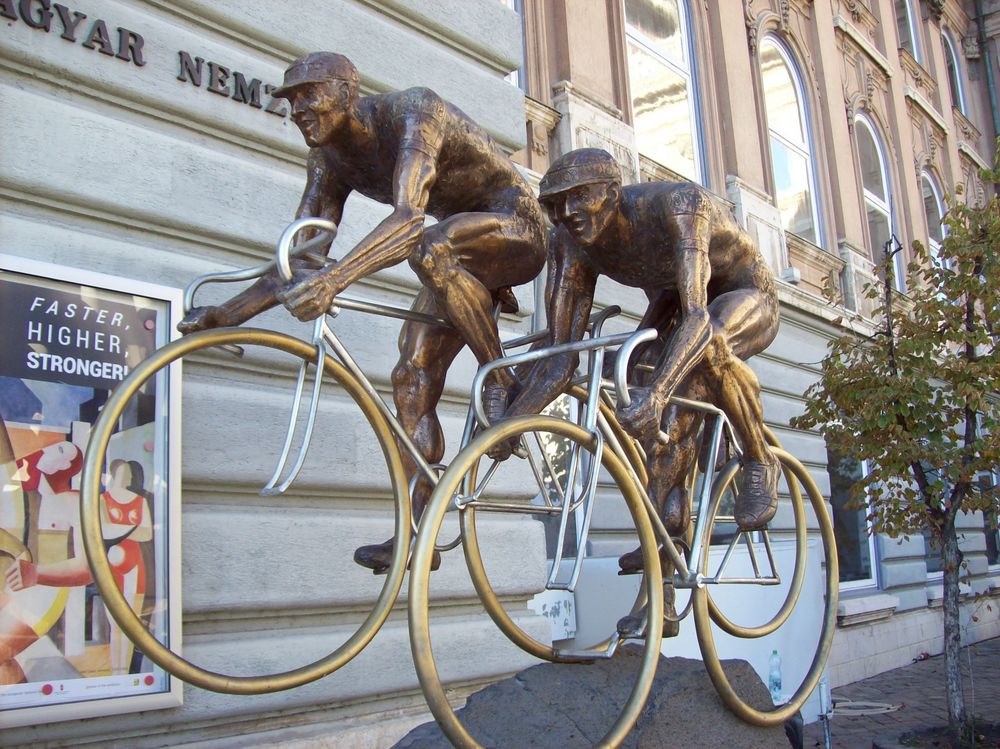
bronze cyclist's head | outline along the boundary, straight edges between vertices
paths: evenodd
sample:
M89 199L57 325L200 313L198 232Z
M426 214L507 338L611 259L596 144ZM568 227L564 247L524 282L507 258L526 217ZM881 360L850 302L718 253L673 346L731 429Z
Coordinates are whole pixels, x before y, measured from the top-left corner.
M358 73L352 62L342 55L329 52L314 52L296 59L285 72L283 85L273 91L274 96L288 99L291 106L291 116L301 131L307 144L313 148L329 142L334 134L352 114L358 95Z
M575 240L586 246L595 243L609 226L619 210L621 197L621 170L610 154L600 149L579 149L563 155L552 164L541 181L539 199L548 212L553 223L564 228Z

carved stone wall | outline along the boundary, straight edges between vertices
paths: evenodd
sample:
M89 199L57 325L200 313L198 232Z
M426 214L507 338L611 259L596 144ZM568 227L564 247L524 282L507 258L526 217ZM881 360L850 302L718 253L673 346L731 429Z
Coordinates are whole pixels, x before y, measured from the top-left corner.
M66 5L87 15L74 43L65 38L54 10L50 31L4 17L0 26L0 172L0 240L3 253L181 288L197 274L261 264L296 209L305 179L306 146L283 105L277 114L233 98L234 71L263 83L279 83L287 63L306 51L331 49L355 61L366 93L428 85L465 111L510 152L525 146L523 94L502 79L521 59L520 22L496 0L304 0L292 4L265 0L172 1L92 0ZM353 412L337 433L319 426L309 461L317 471L280 500L260 498L253 481L273 468L295 384L233 359L223 375L208 361L184 364L183 505L183 655L226 673L272 673L329 653L367 615L382 581L351 562L356 545L384 541L392 532L392 504L370 432L333 386L325 389L320 418ZM155 746L183 743L241 746L315 740L327 746L386 746L427 715L410 660L405 605L401 602L370 647L344 670L303 688L257 697L222 695L187 686L183 707L95 719L11 729L0 713L0 744L7 746ZM494 679L531 662L489 623L470 614L475 596L461 560L450 554L433 584L449 677L470 686ZM395 359L398 322L358 315L334 323L384 395ZM524 601L545 582L524 571L525 560L545 561L542 531L518 524L502 529L490 560L520 580L502 594ZM95 18L143 34L144 66L135 65L81 44ZM440 411L452 450L461 434L474 361L464 354L455 365ZM364 281L350 295L405 305L420 286L405 263ZM352 195L333 254L340 256L387 214L385 206ZM179 79L179 50L226 69L227 94ZM506 335L528 331L535 297L528 286L519 287L521 313L501 320ZM310 332L277 308L257 323L305 337ZM49 2L0 4L35 14ZM528 626L549 626L520 606ZM232 294L232 286L204 298L210 301Z

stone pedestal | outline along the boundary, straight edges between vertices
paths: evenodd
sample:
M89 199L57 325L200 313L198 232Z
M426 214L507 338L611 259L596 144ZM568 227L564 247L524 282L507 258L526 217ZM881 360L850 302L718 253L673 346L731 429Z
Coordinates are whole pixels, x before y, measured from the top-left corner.
M627 649L611 660L582 665L541 664L475 693L458 713L460 720L480 743L487 747L529 749L568 749L593 746L612 725L634 682L641 661L637 650ZM760 728L745 724L724 707L710 681L701 661L683 658L662 658L644 713L622 747L642 749L669 747L739 747L743 749L788 749L790 744L783 727ZM724 661L725 670L738 693L756 706L770 705L769 692L749 664L740 660ZM430 722L415 729L396 744L394 749L447 749L450 745L436 724Z

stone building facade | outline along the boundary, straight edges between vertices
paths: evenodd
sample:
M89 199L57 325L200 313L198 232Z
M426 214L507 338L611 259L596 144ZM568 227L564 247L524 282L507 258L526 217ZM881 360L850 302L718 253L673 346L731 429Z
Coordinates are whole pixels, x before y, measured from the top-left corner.
M458 105L510 153L525 146L523 94L503 79L522 59L518 16L494 0L333 2L92 0L55 4L45 0L0 2L0 232L3 254L181 289L200 273L253 266L269 258L284 227L294 216L304 184L306 147L283 102L269 95L291 60L311 50L335 50L357 64L363 94L426 86ZM220 372L204 360L186 363L183 375L181 555L183 655L203 667L236 674L269 673L305 664L341 644L367 614L383 581L352 562L354 548L392 536L392 504L378 447L356 410L336 427L322 427L347 409L342 394L324 398L317 434L301 482L280 500L258 496L280 449L294 381L235 359ZM384 746L427 715L409 654L405 594L374 642L343 671L308 686L270 696L235 697L185 686L182 707L55 723L42 710L32 725L12 726L0 711L0 745L146 746L203 742L218 746L270 745L319 734L328 746ZM436 619L459 694L531 662L484 621L467 615L475 598L458 551L435 577ZM398 321L347 315L339 324L346 343L385 395L397 354ZM504 571L497 583L505 597L522 601L544 584L519 570L544 557L541 533L502 521L493 532ZM475 361L468 355L455 365L441 409L452 446L461 434ZM407 306L420 284L405 263L365 282L357 297ZM385 206L354 196L348 203L335 252L343 254L387 214ZM530 329L533 292L523 288L520 313L501 322L507 334ZM310 330L276 309L254 323L308 337ZM205 300L226 298L232 288L206 292Z
M529 149L520 155L529 169L543 173L550 160L575 147L600 146L616 156L628 181L678 178L697 182L731 202L735 214L765 254L778 280L783 326L774 344L751 361L764 389L765 418L786 447L803 461L832 502L841 554L841 592L829 680L834 687L908 662L921 652L941 652L940 575L936 552L921 538L868 537L864 512L843 508L847 487L863 466L849 465L828 454L822 436L791 430L787 422L802 410L802 393L815 380L830 337L843 333L845 323L860 331L873 330L863 284L874 279L890 237L904 247L895 266L900 269L914 240L933 248L940 239L945 196L959 192L976 203L987 197L977 172L992 161L997 115L995 88L1000 3L915 0L747 0L727 2L696 0L599 0L535 2L516 3L524 18L526 63L518 78L527 95ZM1000 633L994 597L1000 584L996 521L977 514L961 518L968 569L964 637L973 641ZM623 306L634 321L641 315L645 299L609 284L601 300ZM611 523L605 530L609 554L616 534ZM840 303L827 302L831 289Z

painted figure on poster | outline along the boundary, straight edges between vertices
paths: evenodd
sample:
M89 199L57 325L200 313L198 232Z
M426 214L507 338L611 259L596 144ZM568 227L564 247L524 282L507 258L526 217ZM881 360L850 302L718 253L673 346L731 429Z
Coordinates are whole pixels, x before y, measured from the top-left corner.
M602 275L644 291L650 303L638 327L658 329L659 337L638 358L652 367L652 374L633 389L632 404L617 411L622 426L643 444L648 459L649 492L671 533L681 535L691 521L687 479L697 452L697 434L702 418L697 412L667 405L672 395L714 403L726 412L742 445L743 465L735 513L738 524L746 530L763 528L775 514L780 467L765 443L759 381L744 360L768 347L778 329L778 304L772 274L756 246L733 219L730 208L695 184L650 182L622 187L619 167L610 154L596 148L570 152L553 163L540 184L540 199L556 226L550 237L547 306L550 345L581 339L589 317L597 281ZM568 385L579 357L569 354L536 362L507 412L508 416L537 413ZM623 574L642 570L641 554L638 549L619 559ZM665 445L656 438L661 428L670 436ZM502 458L510 446L502 445L496 453Z
M72 441L55 442L17 462L15 475L7 477L7 482L20 482L21 492L38 494L36 515L25 511L20 521L25 529L21 539L5 530L12 552L4 570L4 587L0 594L0 684L19 683L27 678L16 658L50 633L62 617L62 639L83 639L83 611L67 617L67 608L74 605L70 592L93 581L83 550L79 516L79 492L70 485L82 468L83 452ZM146 544L152 541L152 524L148 496L142 488L142 466L136 461L113 460L109 480L102 496L102 528L107 554L119 588L135 611L142 612L146 585ZM107 671L112 674L130 673L134 647L108 614L110 631ZM30 553L26 539L34 533L37 555Z
M7 566L4 579L4 590L0 594L0 668L3 683L18 683L26 678L16 658L46 635L63 615L70 601L70 589L86 585L92 578L84 555L79 524L79 492L72 488L72 480L82 469L83 455L79 447L70 441L61 441L49 445L17 461L15 474L6 478L11 483L19 481L22 493L37 493L37 517L24 513L20 521L26 525L20 552ZM36 535L37 556L28 552L27 535L33 531Z
M141 614L147 589L147 569L146 548L153 538L149 494L144 487L144 473L140 462L117 459L110 463L109 478L101 498L102 532L109 562L119 589L134 611ZM112 674L129 673L134 647L108 612L107 617L111 629L109 640L109 660Z
M458 109L425 88L360 97L357 70L346 57L322 51L296 59L285 73L284 85L273 93L290 101L291 115L310 147L306 184L296 217L316 216L340 223L348 196L355 191L394 209L339 262L318 268L298 267L296 281L285 289L274 274L220 306L195 308L180 325L182 332L240 323L281 301L298 319L309 320L322 314L348 285L372 273L407 260L423 285L413 309L447 318L452 327L406 322L399 338L399 360L392 374L394 398L400 421L430 464L441 461L445 444L436 411L449 366L466 344L482 364L498 357L501 351L493 309L513 303L510 287L531 281L544 266L544 219L536 198L514 166L487 134ZM498 369L486 387L486 400L499 415L514 384L511 373ZM355 561L378 572L389 568L392 540L357 549ZM421 478L413 495L414 512L419 515L432 487ZM417 467L404 457L411 476ZM437 218L437 224L424 225L427 217Z

